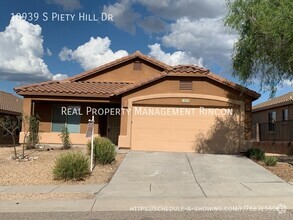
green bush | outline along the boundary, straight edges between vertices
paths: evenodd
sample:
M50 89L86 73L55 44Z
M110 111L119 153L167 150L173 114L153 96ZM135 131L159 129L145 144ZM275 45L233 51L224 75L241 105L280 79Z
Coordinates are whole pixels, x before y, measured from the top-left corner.
M62 149L69 149L73 146L72 145L70 138L70 134L68 130L68 127L66 126L65 125L62 129L61 134L59 135L62 141Z
M93 152L94 150L94 159L96 162L104 165L105 164L109 164L113 161L115 160L116 153L115 146L108 138L102 137L98 137L94 138L94 147ZM91 147L91 142L90 140L87 144L88 152L90 155Z
M272 156L266 156L264 160L263 161L266 165L267 166L275 166L277 164L278 160L276 157Z
M264 151L258 148L252 148L248 150L247 153L247 157L249 157L251 159L259 161L259 160L263 160L265 158L265 154Z
M53 171L54 179L61 180L80 180L87 176L89 173L89 161L88 157L87 157L80 152L70 152L62 154L57 158Z

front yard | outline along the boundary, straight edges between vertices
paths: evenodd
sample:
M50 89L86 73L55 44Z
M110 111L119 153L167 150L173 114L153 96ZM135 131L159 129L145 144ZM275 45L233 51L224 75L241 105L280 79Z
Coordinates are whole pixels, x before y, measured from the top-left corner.
M46 149L40 150L32 149L34 150L26 150L25 153L32 160L28 161L23 161L19 162L11 158L13 155L13 148L4 147L0 147L0 185L39 185L62 184L95 184L106 183L110 181L110 180L122 161L125 155L123 154L117 154L116 161L108 165L101 165L97 164L94 169L91 175L82 181L58 181L53 179L52 170L56 159L60 154L71 151L79 151L86 152L86 148L76 147L69 150L65 150L55 149L47 151ZM17 147L17 151L20 155L21 151L21 147Z
M259 164L274 174L278 176L285 181L289 182L293 182L293 156L281 156L275 155L278 159L279 162L275 165L277 166L266 166L264 162L260 161L257 163Z

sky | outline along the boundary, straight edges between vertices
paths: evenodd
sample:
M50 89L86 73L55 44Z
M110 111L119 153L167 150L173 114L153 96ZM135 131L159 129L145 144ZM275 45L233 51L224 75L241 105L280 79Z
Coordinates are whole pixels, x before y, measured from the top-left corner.
M237 77L232 77L232 63L231 58L233 50L233 45L237 40L238 34L224 26L223 21L227 11L224 0L121 0L117 1L83 0L9 0L0 2L0 90L13 93L13 88L22 85L51 80L61 80L130 54L138 50L147 55L171 65L190 64L202 66L209 69L214 73L234 82L240 83ZM261 98L253 103L254 104L269 100L269 93L260 91L260 79L256 79L255 83L247 86L249 88L261 93ZM293 90L293 83L285 79L278 88L276 95L281 95Z

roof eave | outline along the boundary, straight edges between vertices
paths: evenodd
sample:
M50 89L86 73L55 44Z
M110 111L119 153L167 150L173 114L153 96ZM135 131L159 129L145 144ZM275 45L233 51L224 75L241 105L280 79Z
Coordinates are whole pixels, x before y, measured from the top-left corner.
M270 105L261 107L255 108L252 107L252 112L256 112L260 111L267 110L271 109L285 106L289 105L293 105L293 100L289 100L289 101L284 102Z
M24 96L40 96L38 97L46 96L52 96L52 97L56 96L61 97L59 96L66 97L89 97L104 98L108 98L112 96L112 94L89 94L71 93L44 93L26 92L20 92L17 94Z

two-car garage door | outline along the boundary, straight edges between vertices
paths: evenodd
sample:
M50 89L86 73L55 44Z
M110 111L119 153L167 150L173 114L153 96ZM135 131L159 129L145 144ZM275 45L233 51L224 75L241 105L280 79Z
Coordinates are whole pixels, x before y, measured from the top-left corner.
M131 148L135 150L171 151L176 152L193 152L197 150L204 141L207 144L227 144L225 143L218 143L228 141L232 131L235 137L235 129L239 129L239 111L234 109L231 114L231 109L205 108L190 108L168 107L134 106L132 114ZM237 142L239 141L239 135L237 130L236 134Z

